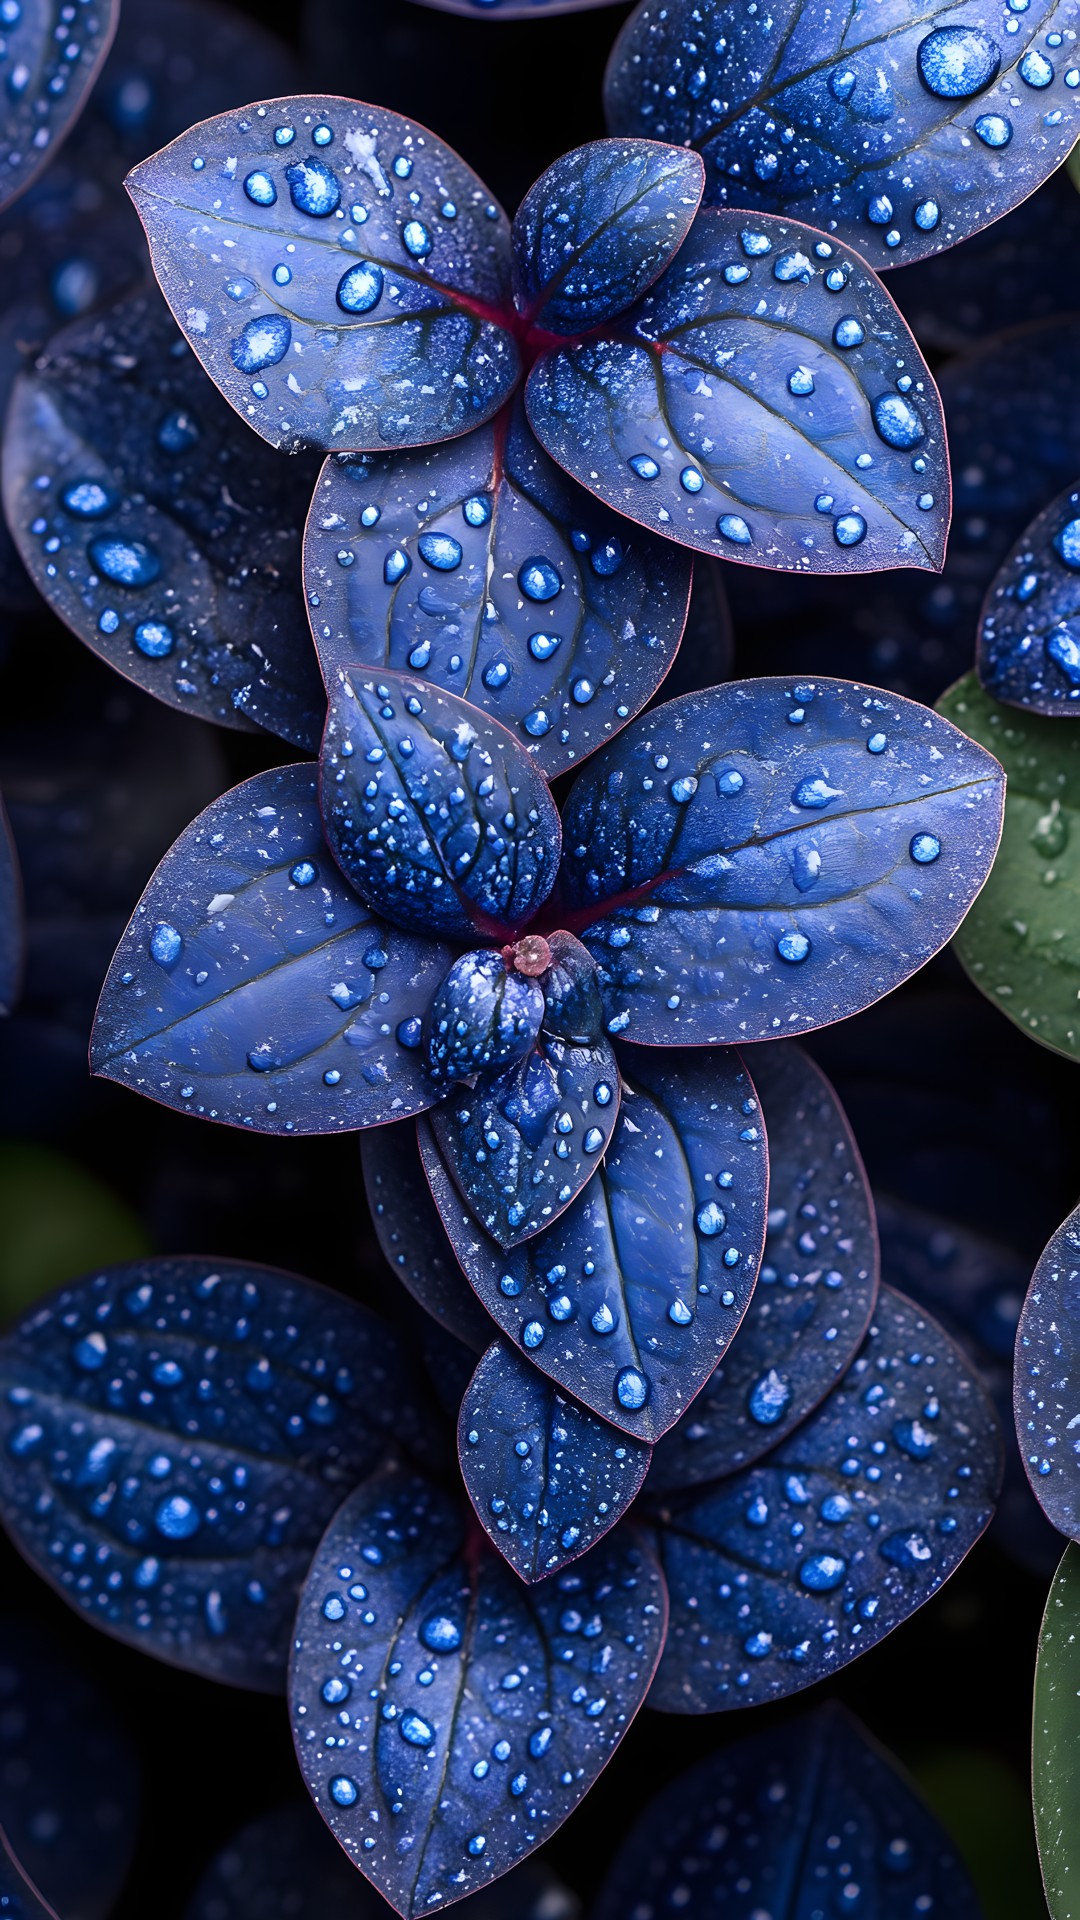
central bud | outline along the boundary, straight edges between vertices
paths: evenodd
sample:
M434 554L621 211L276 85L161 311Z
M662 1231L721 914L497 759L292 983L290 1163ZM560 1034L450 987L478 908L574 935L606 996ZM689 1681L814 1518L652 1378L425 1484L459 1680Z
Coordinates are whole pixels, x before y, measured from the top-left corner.
M538 978L550 969L552 962L552 953L548 941L540 934L527 934L516 942L502 948L501 956L508 970L513 970L528 978Z

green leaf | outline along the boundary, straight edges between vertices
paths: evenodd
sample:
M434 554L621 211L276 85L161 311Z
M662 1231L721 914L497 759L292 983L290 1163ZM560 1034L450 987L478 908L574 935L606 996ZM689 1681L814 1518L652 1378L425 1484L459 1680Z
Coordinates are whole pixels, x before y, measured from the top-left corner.
M1035 1680L1033 1724L1033 1795L1036 1835L1050 1920L1076 1920L1080 1913L1080 1547L1070 1543L1059 1566L1050 1591L1040 1633Z
M974 983L1024 1032L1056 1052L1080 1059L1080 728L1065 719L1041 717L993 700L971 672L938 698L937 710L998 757L1007 776L1003 837L990 876L954 938L955 951Z

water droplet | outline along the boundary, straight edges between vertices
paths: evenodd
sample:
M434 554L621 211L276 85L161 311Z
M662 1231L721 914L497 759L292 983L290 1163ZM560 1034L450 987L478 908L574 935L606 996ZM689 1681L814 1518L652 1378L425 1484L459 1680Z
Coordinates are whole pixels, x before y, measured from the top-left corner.
M399 1723L399 1731L403 1739L410 1745L428 1747L434 1739L434 1729L416 1711L408 1711L402 1717Z
M291 341L291 324L283 315L268 314L249 321L232 344L231 357L238 370L245 373L253 373L279 363L288 351Z
M790 1384L774 1369L771 1369L754 1384L749 1396L748 1405L751 1416L759 1425L766 1426L772 1425L780 1420L790 1404L793 1396Z
M1059 557L1070 570L1080 571L1080 518L1074 518L1066 523L1054 537L1052 544Z
M426 1648L433 1653L445 1653L455 1651L462 1643L462 1630L456 1621L449 1615L441 1612L437 1612L427 1617L421 1627L419 1637Z
M839 546L846 548L859 544L867 533L867 524L861 513L851 512L839 516L834 522L834 538Z
M646 1376L635 1367L626 1367L619 1372L615 1384L615 1396L621 1406L627 1410L638 1411L645 1405L649 1392L649 1382Z
M384 562L383 573L384 582L388 585L394 585L407 575L411 568L411 561L408 555L400 549L394 549L386 558Z
M909 847L910 856L917 864L931 864L939 857L941 850L940 840L934 835L929 833L918 833L911 839Z
M552 601L560 591L562 582L553 565L544 557L534 556L524 562L518 573L518 585L525 598L535 602Z
M609 1306L605 1303L601 1303L591 1316L591 1326L598 1335L606 1335L612 1332L615 1326L615 1318Z
M935 201L928 199L917 206L913 216L915 224L921 231L933 231L938 225L940 218L940 208Z
M800 365L789 375L787 384L789 390L793 395L801 397L812 395L816 389L812 371Z
M286 178L294 208L313 218L325 218L334 213L340 204L341 188L337 177L330 167L320 160L306 159L292 163L286 170Z
M441 571L452 571L460 565L463 557L463 549L460 543L448 534L439 532L423 533L418 540L419 553L429 567Z
M707 1237L712 1237L723 1231L726 1225L726 1214L716 1201L707 1201L697 1209L695 1218L698 1231Z
M842 1583L847 1569L845 1559L829 1554L819 1554L804 1560L799 1569L800 1585L812 1592L830 1592Z
M110 511L115 503L115 496L97 481L84 480L73 483L65 488L61 496L61 503L68 512L76 517L89 519L98 518Z
M649 456L642 454L630 457L628 463L633 472L641 479L647 481L655 480L659 476L660 468L657 462Z
M431 253L433 242L431 234L422 222L414 219L406 222L402 230L402 241L406 250L413 258L422 259Z
M750 544L752 539L751 531L743 518L734 514L724 514L717 519L717 531L727 540L736 544Z
M244 191L249 200L259 206L267 207L276 203L277 193L273 179L265 170L257 169L247 176L244 181Z
M164 1537L175 1540L188 1539L197 1531L201 1523L201 1515L197 1507L184 1495L177 1493L169 1496L161 1501L155 1511L154 1520L158 1530Z
M835 324L832 335L835 344L842 349L846 350L854 348L862 344L865 338L863 326L855 316L847 315L840 318Z
M692 1309L683 1301L676 1298L670 1305L668 1309L668 1318L674 1325L685 1326L691 1324L693 1319Z
M829 75L829 87L835 98L842 102L846 102L851 96L854 91L857 81L857 77L854 71L849 67L833 68Z
M383 269L377 264L361 260L349 268L342 276L338 284L336 298L341 309L348 313L365 313L374 308L380 300L384 285Z
M153 549L140 541L127 540L116 537L102 536L90 542L88 548L89 559L96 572L117 584L127 587L144 587L157 579L161 571L161 563Z
M1030 88L1041 90L1050 85L1054 77L1054 68L1052 62L1035 47L1027 51L1019 62L1018 70L1020 77Z
M680 484L685 491L691 494L695 494L701 491L704 485L704 479L698 468L691 466L687 466L680 473Z
M867 739L867 750L874 755L879 755L885 751L888 743L886 734L880 732L875 732Z
M145 621L136 626L133 637L135 646L146 658L157 659L166 657L174 651L175 637L171 628L165 623L158 621Z
M920 77L929 92L942 99L964 99L983 91L995 79L1000 67L1000 50L988 34L974 28L955 25L936 30L921 41L917 50L917 64Z
M534 1350L541 1345L545 1337L545 1330L541 1322L533 1320L525 1325L522 1335L523 1345L529 1350Z
M832 788L824 775L818 774L803 779L794 791L793 800L798 807L808 810L818 810L824 808L833 800L843 797L843 790Z
M160 922L153 927L149 941L149 953L158 965L168 970L175 965L180 956L183 944L181 934L169 923Z
M811 950L811 943L807 936L796 930L783 933L776 943L776 950L779 957L788 964L798 964L806 960Z
M887 393L880 396L873 402L872 411L875 428L880 438L889 446L899 449L909 449L919 444L925 437L924 423L912 405L899 394Z
M336 1776L329 1782L329 1793L335 1804L341 1807L352 1807L358 1799L358 1789L356 1783L350 1778L346 1776Z
M997 114L983 114L974 121L974 130L979 139L987 146L994 149L1006 147L1013 137L1013 126L1008 118Z

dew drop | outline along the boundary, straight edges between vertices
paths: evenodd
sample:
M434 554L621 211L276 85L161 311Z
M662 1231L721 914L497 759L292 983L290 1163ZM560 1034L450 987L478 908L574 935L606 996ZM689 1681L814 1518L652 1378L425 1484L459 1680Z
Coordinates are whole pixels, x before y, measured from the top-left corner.
M999 72L1001 57L999 48L989 35L975 28L955 25L933 31L921 41L917 50L917 68L924 86L936 97L946 99L968 98L984 90Z
M349 268L342 276L338 284L336 296L338 305L349 314L369 312L378 304L384 288L384 276L382 268L375 263L360 261Z

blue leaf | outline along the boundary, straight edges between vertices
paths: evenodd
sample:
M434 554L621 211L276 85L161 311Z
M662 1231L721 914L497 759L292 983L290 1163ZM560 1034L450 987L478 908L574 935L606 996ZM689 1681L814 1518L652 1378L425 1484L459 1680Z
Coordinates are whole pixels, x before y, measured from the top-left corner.
M662 1642L666 1616L663 1583L653 1556L621 1529L575 1567L527 1591L499 1556L469 1533L464 1507L412 1475L390 1467L356 1490L335 1516L314 1559L298 1612L289 1685L300 1771L317 1806L354 1863L407 1920L489 1884L545 1841L579 1802L621 1739L645 1695ZM395 1808L391 1823L376 1809Z
M533 432L557 462L616 510L680 543L726 559L805 574L863 572L900 567L940 568L949 524L950 481L940 399L914 338L876 276L840 243L789 220L722 209L699 213L688 239L661 279L626 316L580 342L542 354L529 375L525 399Z
M984 606L978 641L977 669L985 689L997 699L1050 716L1070 714L1080 697L1080 489L1073 487L1057 498L1036 517L999 568Z
M912 702L847 682L762 680L733 683L669 703L642 717L581 773L564 808L563 898L567 916L599 963L610 1029L644 1044L740 1043L805 1032L864 1009L920 967L952 936L990 871L1001 830L1004 780L998 761L940 717Z
M383 671L377 680L343 669L332 686L321 763L321 796L327 839L339 865L359 894L395 924L432 937L500 936L529 920L550 892L556 876L561 842L559 816L544 779L512 734L477 708L413 675Z
M733 0L643 0L616 41L605 83L606 120L614 133L643 134L692 146L702 153L707 169L706 204L801 214L858 247L880 271L963 241L1022 201L1063 162L1080 132L1073 52L1061 41L1074 16L1068 0L1039 0L1001 16L1003 32L978 3L915 12L901 0L886 0L854 26L847 13L815 9L791 0L751 17Z
M830 1084L798 1045L781 1042L755 1049L750 1058L768 1132L769 1168L768 1228L759 1280L737 1335L702 1392L659 1444L650 1476L650 1489L669 1490L721 1477L758 1459L807 1416L850 1364L867 1331L878 1290L878 1252L873 1201L851 1128Z
M0 1015L10 1012L18 997L24 966L23 902L17 854L6 812L0 799Z
M100 317L75 322L17 379L4 439L4 505L23 560L45 600L80 638L135 683L183 711L235 727L256 721L300 746L317 748L326 701L314 652L306 640L299 582L300 526L316 475L310 457L284 462L252 438L200 369L159 296L139 294Z
M1080 1212L1077 1208L1056 1231L1040 1257L1031 1280L1017 1330L1014 1399L1016 1428L1022 1461L1035 1498L1053 1526L1068 1537L1080 1538L1080 1470L1072 1427L1080 1334Z
M59 0L19 0L5 12L0 60L5 85L0 141L0 208L9 205L46 166L79 117L113 38L119 14L119 0L86 0L72 9Z
M648 1443L632 1438L563 1394L504 1341L498 1340L484 1353L462 1402L457 1432L462 1475L476 1514L493 1544L525 1582L536 1582L588 1551L621 1518L643 1484L652 1450Z
M509 227L473 171L432 135L391 111L333 97L304 96L273 101L203 122L133 170L127 185L147 232L154 269L175 315L210 375L249 424L277 447L343 450L422 445L460 434L498 411L519 374L517 349L501 318L509 302Z
M666 267L685 240L701 201L706 172L699 156L649 139L596 140L558 158L530 188L514 217L512 230L514 294L517 308L530 326L555 335L576 335L613 319L640 297Z
M365 1186L375 1232L385 1259L412 1297L437 1322L475 1354L481 1353L493 1338L494 1326L464 1276L441 1221L418 1152L415 1124L408 1121L372 1129L362 1137L361 1146ZM455 1417L460 1395L452 1403Z
M653 694L675 655L686 617L691 562L676 546L632 528L560 471L537 444L519 399L490 423L445 446L391 456L333 457L326 463L308 518L303 556L313 632L327 681L352 664L415 671L509 726L550 779L610 738Z
M432 1133L440 1155L477 1222L502 1248L514 1247L551 1226L592 1177L611 1140L619 1112L620 1078L612 1045L603 1032L603 1015L594 962L574 936L555 931L548 941L530 935L518 945L530 953L529 973L546 966L536 985L541 989L537 1036L512 1065L483 1067L469 1085L456 1087L432 1114ZM498 954L495 963L524 986L521 974L510 974Z
M404 935L371 913L341 880L322 837L313 767L300 764L259 774L210 805L174 843L144 892L105 981L94 1030L91 1068L176 1109L263 1131L293 1134L350 1130L414 1114L436 1097L418 1053L422 1014L450 956L445 946Z
M623 1060L621 1117L605 1159L574 1203L551 1227L507 1253L485 1234L462 1204L427 1123L418 1128L424 1164L445 1228L473 1288L510 1341L575 1399L642 1440L657 1440L698 1394L734 1335L753 1290L764 1238L767 1161L764 1134L750 1080L735 1053L701 1052L667 1059L641 1052Z
M733 1742L658 1793L639 1815L603 1885L592 1920L625 1920L631 1913L659 1914L670 1902L685 1920L752 1920L752 1916L839 1913L847 1906L872 1920L910 1920L913 1914L937 1912L954 1920L982 1920L982 1908L950 1837L888 1756L843 1709L829 1703L801 1718Z
M0 1513L21 1551L70 1604L112 1635L178 1666L238 1685L276 1692L282 1684L296 1594L322 1530L346 1491L375 1466L391 1438L405 1445L420 1432L404 1363L387 1328L360 1306L307 1280L234 1262L162 1258L112 1268L51 1295L0 1342Z
M812 1416L757 1465L663 1509L658 1535L671 1597L671 1627L650 1703L680 1713L711 1712L781 1698L813 1685L880 1641L938 1589L982 1533L991 1516L1001 1476L1001 1436L991 1404L963 1355L935 1322L889 1288L882 1288L867 1340L847 1375Z
M135 1850L140 1793L138 1764L132 1741L91 1672L72 1661L56 1638L27 1621L11 1615L3 1617L0 1662L5 1710L0 1725L0 1828L19 1870L67 1920L105 1920L117 1901Z

